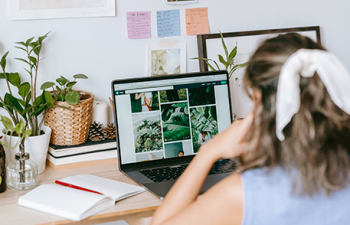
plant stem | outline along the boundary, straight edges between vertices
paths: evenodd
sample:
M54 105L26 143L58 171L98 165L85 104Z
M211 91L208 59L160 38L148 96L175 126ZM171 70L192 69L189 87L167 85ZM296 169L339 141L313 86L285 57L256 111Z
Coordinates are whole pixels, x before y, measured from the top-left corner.
M12 96L12 93L9 83L5 69L1 64L1 67L3 71L6 81L9 91L9 92Z

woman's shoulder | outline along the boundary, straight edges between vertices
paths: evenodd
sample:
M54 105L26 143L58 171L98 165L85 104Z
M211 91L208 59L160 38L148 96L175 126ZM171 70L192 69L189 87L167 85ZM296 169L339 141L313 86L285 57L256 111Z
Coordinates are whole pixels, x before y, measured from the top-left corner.
M311 196L298 194L297 190L294 190L294 181L297 177L297 170L287 170L281 167L276 167L271 169L263 168L247 170L241 174L244 200L244 224L287 224L335 224L331 221L338 223L342 221L350 220L350 216L346 207L350 201L350 189L349 185L342 190L334 192L329 195L320 192ZM334 215L339 215L335 219Z

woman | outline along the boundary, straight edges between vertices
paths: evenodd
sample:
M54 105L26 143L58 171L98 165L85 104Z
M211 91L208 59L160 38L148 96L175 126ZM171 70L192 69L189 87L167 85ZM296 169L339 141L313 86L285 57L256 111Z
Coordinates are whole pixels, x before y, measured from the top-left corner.
M199 152L170 191L153 217L152 225L165 224L202 224L261 224L349 224L350 189L349 185L350 175L349 150L350 146L350 75L336 57L324 50L324 48L310 39L297 34L285 34L263 42L252 56L244 77L244 85L254 102L254 111L243 120L235 122L227 129L202 146ZM200 189L213 163L219 158L238 158L240 173L234 173L218 183L197 199Z
M143 112L152 111L152 107L151 109L152 103L152 96L153 98L152 92L147 92L143 93L135 94L135 98L136 100L141 98L141 104L142 108L141 112Z

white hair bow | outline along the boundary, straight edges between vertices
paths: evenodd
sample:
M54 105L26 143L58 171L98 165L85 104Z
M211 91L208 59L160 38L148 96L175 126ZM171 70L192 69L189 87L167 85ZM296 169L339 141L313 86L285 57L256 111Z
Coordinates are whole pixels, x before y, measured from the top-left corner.
M316 71L325 86L332 100L337 106L348 114L350 114L350 75L346 68L343 64L336 56L329 52L321 50L300 49L290 56L286 61L282 67L280 74L277 91L276 108L276 134L280 142L284 140L283 128L291 121L292 117L298 112L300 105L300 75L304 77L312 77Z

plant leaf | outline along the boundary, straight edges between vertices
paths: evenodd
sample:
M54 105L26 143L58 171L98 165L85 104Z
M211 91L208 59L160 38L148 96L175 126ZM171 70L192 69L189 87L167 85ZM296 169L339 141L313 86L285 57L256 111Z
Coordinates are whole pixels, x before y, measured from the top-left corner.
M32 38L30 38L25 42L25 46L27 46L28 47L31 42L34 38L33 36Z
M5 53L2 57L0 61L1 66L5 68L6 66L6 58L9 53L9 51Z
M205 61L208 66L209 66L212 71L216 71L214 67L207 61Z
M51 92L45 91L44 90L43 95L44 99L47 104L49 108L52 108L54 103L54 100L51 94L49 93Z
M26 102L25 101L21 99L17 99L20 104L25 108ZM23 112L23 111L22 110L22 112Z
M4 102L10 112L13 113L13 105L9 97L11 95L7 93L6 93L4 97Z
M79 103L80 99L80 95L79 93L75 91L70 91L72 92L67 93L65 98L66 102L70 105L77 105Z
M18 91L19 95L24 99L28 94L30 90L30 84L28 82L24 82L26 83L23 83L19 86Z
M31 64L27 61L25 59L19 58L14 58L17 60L24 62L29 65L31 66Z
M219 54L218 57L220 62L224 65L226 70L227 70L228 66L228 63L224 60L223 56Z
M27 107L30 101L31 97L31 92L30 90L26 97L26 107Z
M20 86L21 80L18 73L9 73L8 75L7 73L7 78L10 83L15 86L18 87Z
M37 64L37 59L35 57L31 56L29 56L30 61L35 65Z
M220 34L223 47L225 52L226 58L227 61L229 57L228 52L227 46L226 46L223 35L219 29Z
M0 116L1 119L0 120L3 124L6 130L10 131L14 131L15 129L13 125L12 120L5 116L1 115Z
M5 79L5 74L4 73L0 73L0 79Z
M42 112L45 108L47 104L46 102L45 104L43 104L38 108L34 111L36 112L31 113L29 117L30 118L33 116L37 116L42 113ZM38 99L40 97L39 95Z
M15 48L20 49L26 52L27 52L27 50L21 47L17 46L15 46Z
M13 108L17 110L21 115L23 111L23 109L22 107L16 98L11 95L8 95L8 97L12 103L13 104Z
M27 47L25 42L15 42L15 44L23 45L23 46Z
M217 61L213 61L217 67L218 69L219 70L220 70L219 65L215 62Z
M62 86L66 84L68 80L65 78L61 76L61 77L56 79L57 83L58 83Z
M88 77L86 75L82 74L76 74L72 77L76 79L88 79Z
M43 101L42 96L38 96L34 101L33 106L37 107L38 106L43 103Z
M29 130L25 130L23 134L23 137L26 138L30 137L32 133L32 130L28 129Z
M241 64L237 64L231 68L230 72L229 73L229 77L230 79L232 75L234 71L235 71L239 68L241 68L246 67L249 63L249 61Z
M25 128L25 125L22 119L16 124L15 128L15 132L19 135L23 133Z
M70 88L72 88L77 82L76 81L72 81L72 82L67 83L67 87Z
M235 47L231 52L229 56L228 62L231 66L233 63L232 62L237 53L237 46L235 46Z
M55 84L56 83L52 82L48 81L50 82L45 82L45 83L41 85L40 89L43 90L53 87Z

